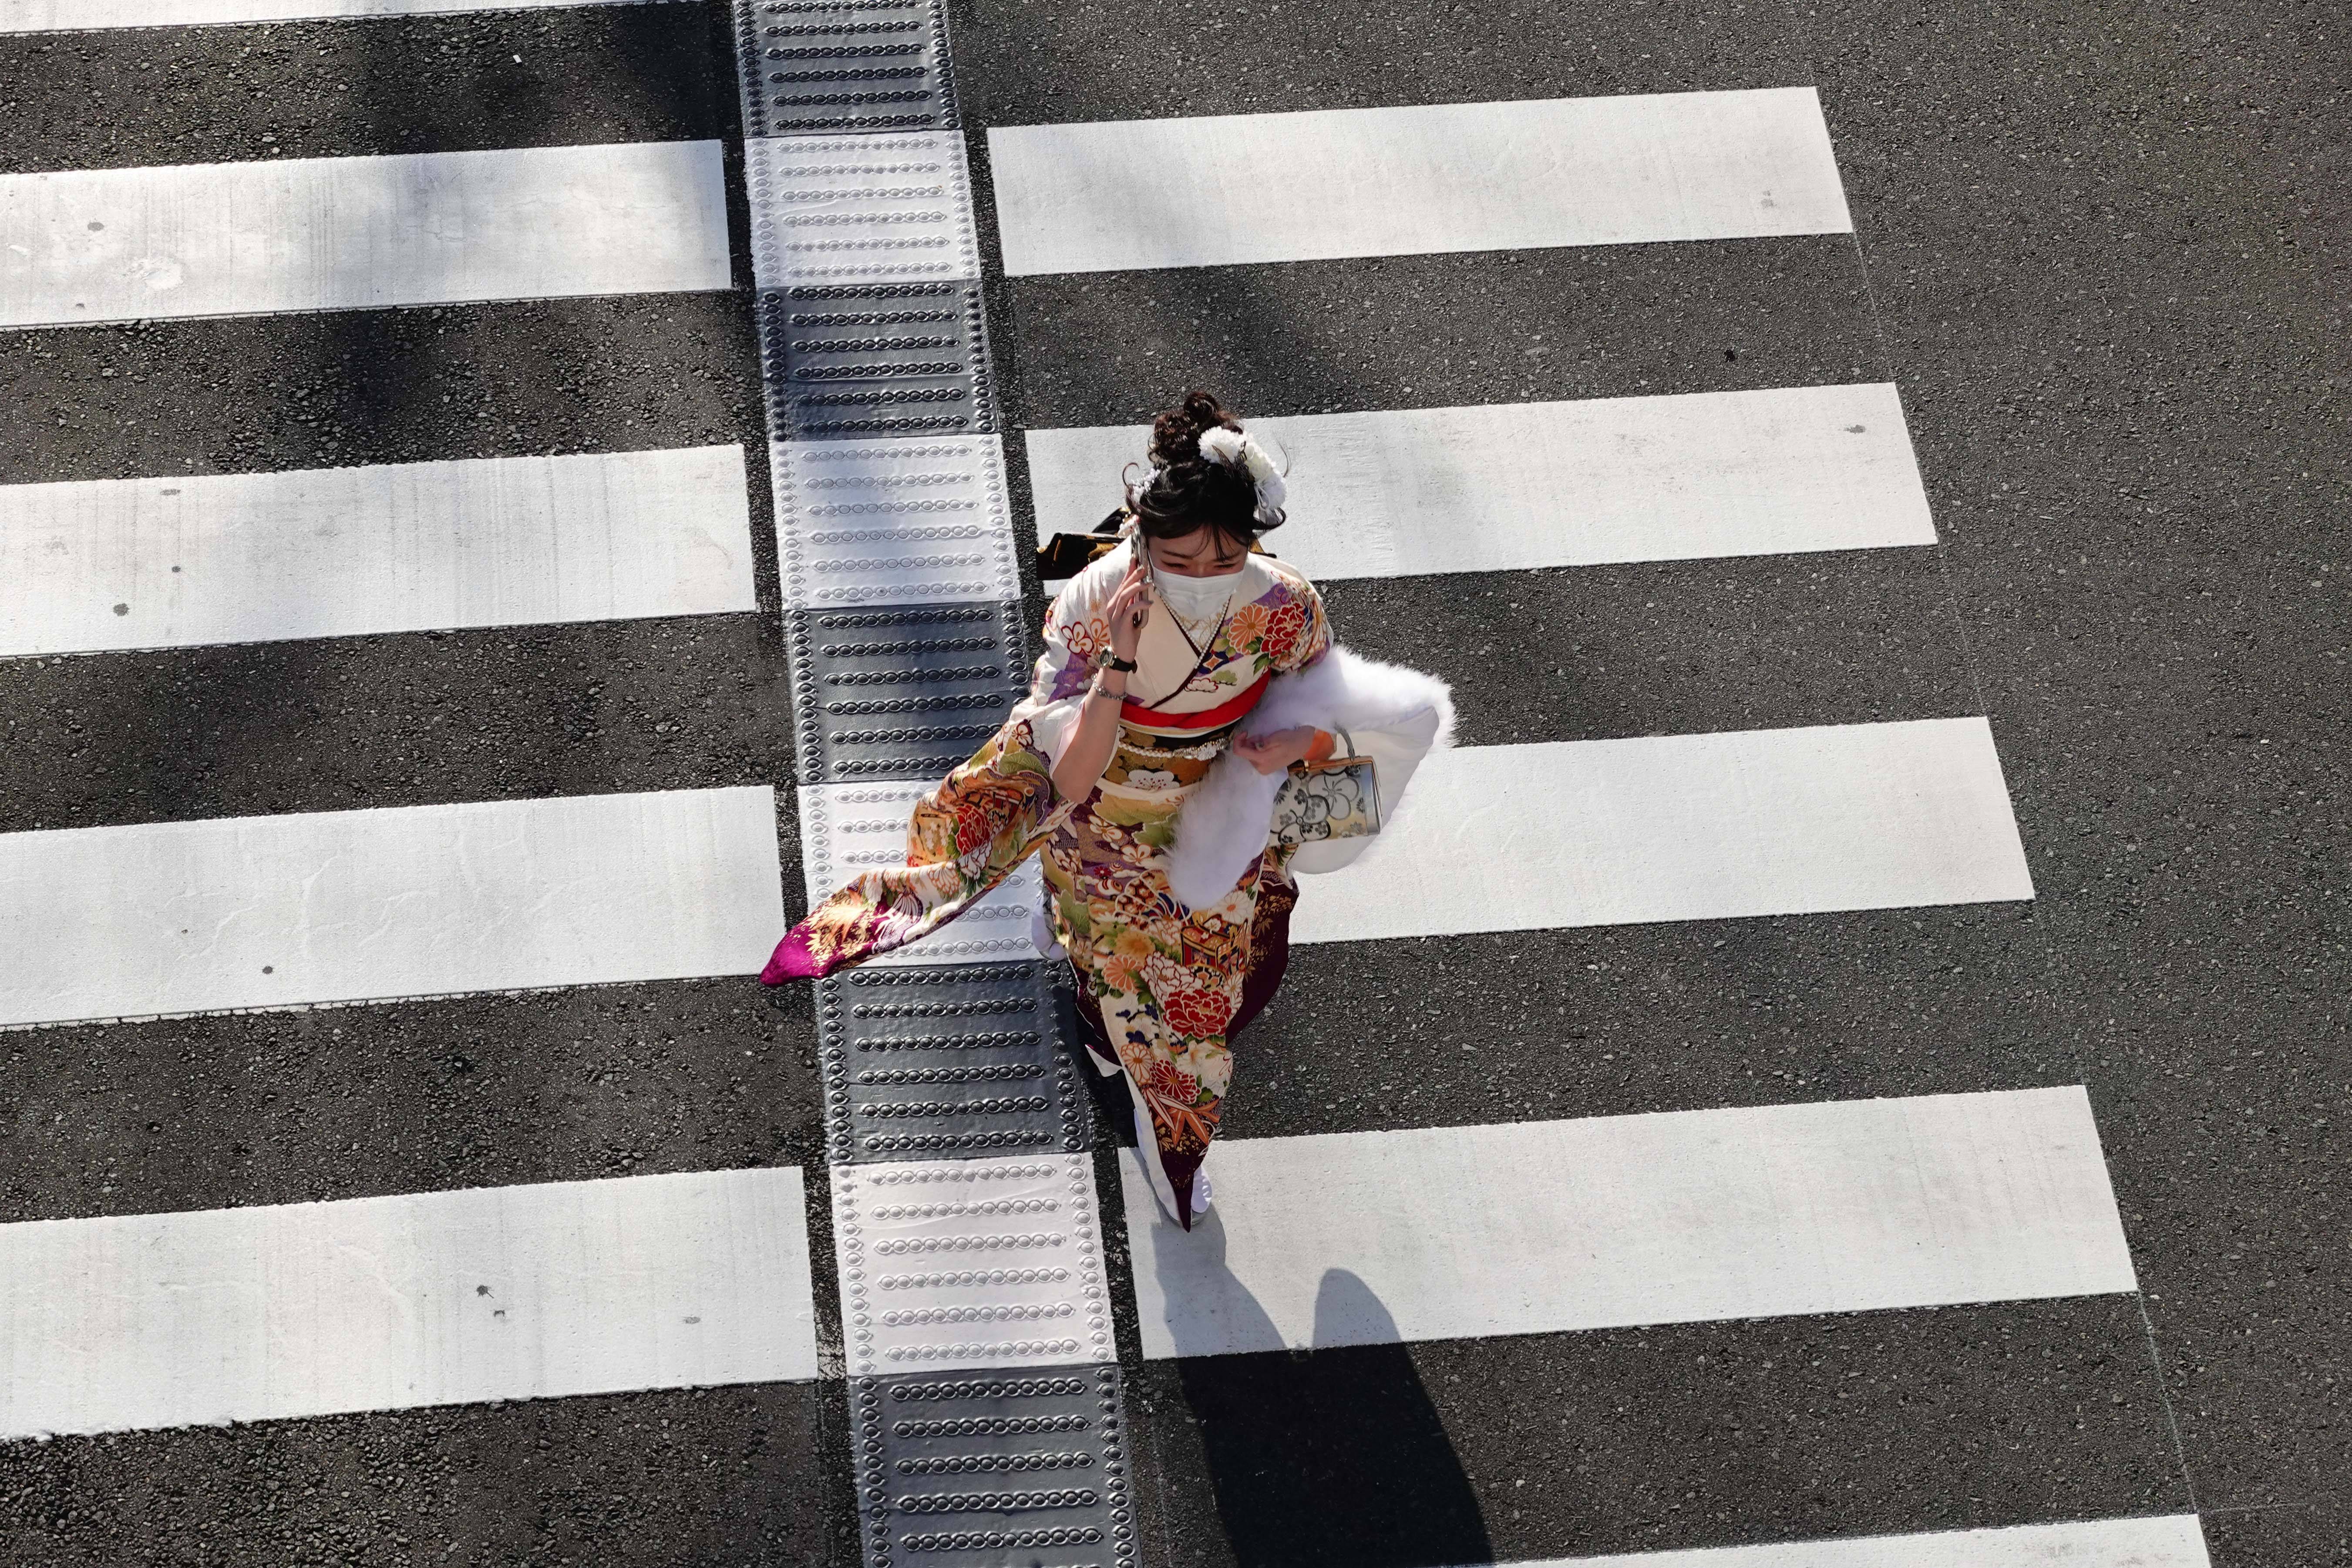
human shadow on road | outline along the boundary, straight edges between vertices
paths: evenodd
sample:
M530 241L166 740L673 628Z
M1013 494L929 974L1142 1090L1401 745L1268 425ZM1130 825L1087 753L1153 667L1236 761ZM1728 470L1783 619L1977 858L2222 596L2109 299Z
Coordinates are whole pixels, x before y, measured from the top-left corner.
M1205 1323L1173 1322L1182 1390L1196 1421L1220 1519L1239 1568L1415 1568L1492 1563L1494 1552L1471 1484L1392 1316L1362 1279L1335 1268L1319 1281L1312 1342L1335 1348L1241 1354L1184 1354L1188 1340L1206 1350ZM1235 1281L1221 1297L1214 1342L1280 1342L1283 1335L1253 1297ZM1223 1250L1223 1230L1213 1210L1184 1243Z

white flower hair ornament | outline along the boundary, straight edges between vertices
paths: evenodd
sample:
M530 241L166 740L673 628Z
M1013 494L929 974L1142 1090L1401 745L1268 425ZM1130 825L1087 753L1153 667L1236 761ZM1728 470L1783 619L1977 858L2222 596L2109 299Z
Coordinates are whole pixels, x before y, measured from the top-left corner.
M1283 468L1272 453L1248 433L1218 426L1202 432L1197 447L1203 459L1245 472L1253 481L1256 495L1255 519L1261 528L1273 529L1284 522L1286 490Z

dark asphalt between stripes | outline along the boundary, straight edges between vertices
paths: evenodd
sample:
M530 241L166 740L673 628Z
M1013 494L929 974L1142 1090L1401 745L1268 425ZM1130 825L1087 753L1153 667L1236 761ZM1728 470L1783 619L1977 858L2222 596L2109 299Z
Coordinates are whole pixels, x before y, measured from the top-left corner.
M13 1157L0 1182L0 1220L186 1211L777 1164L804 1165L824 1205L812 1006L804 994L768 996L727 978L24 1029L0 1033L0 1056L12 1083Z
M2087 1065L2068 1044L2040 1033L2036 1016L2050 1005L2047 941L2030 906L2006 904L1317 944L1295 949L1283 993L1240 1039L1225 1129L1234 1137L1282 1136L2007 1089L2084 1081Z
M1159 1480L1138 1489L1147 1542L1166 1542L1160 1561L1254 1568L1393 1568L1546 1558L1570 1545L1583 1556L2183 1511L2189 1509L2135 1302L2116 1298L1681 1325L1150 1363L1130 1377L1129 1402L1138 1462Z
M0 660L0 707L12 744L0 749L0 831L645 790L774 784L789 809L794 768L788 679L775 616L763 613L228 645L190 649Z
M520 1401L14 1443L0 1447L1 1531L14 1562L50 1568L118 1568L118 1564L239 1563L631 1564L696 1563L766 1565L856 1563L855 1498L835 1466L847 1435L841 1384L816 1382Z
M1244 416L1738 390L1894 380L1876 337L1865 281L1848 236L1400 257L1010 279L1008 322L997 330L1008 417L1017 428L1140 423L1196 384L1213 388Z
M757 349L745 294L692 293L135 323L0 333L0 396L17 410L15 439L0 449L0 483L341 467L569 451L614 451L764 441ZM765 464L751 464L763 490Z
M0 140L0 173L717 138L736 121L733 66L722 6L702 4L617 4L470 14L0 36L0 82L7 83L9 133Z

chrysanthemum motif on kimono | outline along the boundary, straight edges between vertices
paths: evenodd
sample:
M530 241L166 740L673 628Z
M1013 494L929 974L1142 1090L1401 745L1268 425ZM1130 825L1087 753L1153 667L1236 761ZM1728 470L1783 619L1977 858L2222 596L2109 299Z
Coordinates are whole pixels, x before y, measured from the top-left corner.
M772 984L784 978L818 975L913 942L951 919L1002 880L1034 847L1038 832L1054 807L1048 760L1037 750L1026 722L1005 726L936 791L916 803L909 824L907 864L862 874L813 910L786 938L761 976Z
M1286 931L1288 847L1269 847L1218 902L1188 911L1170 890L1166 857L1182 805L1208 773L1271 676L1296 671L1323 658L1330 640L1318 595L1297 573L1265 556L1250 557L1226 615L1202 652L1162 614L1145 629L1117 750L1097 789L1083 802L1056 798L1050 772L1083 702L1095 658L1110 642L1103 609L1127 568L1131 546L1122 545L1074 578L1051 608L1030 694L995 736L918 805L909 828L908 865L865 874L818 908L780 947L769 977L821 973L920 937L979 899L1031 853L1040 854L1053 931L1087 983L1087 1002L1152 1128L1152 1172L1178 1216L1186 1216L1192 1175L1214 1134L1233 1069L1228 1040L1261 966L1279 967Z
M1253 952L1252 931L1261 886L1286 879L1287 851L1273 850L1217 904L1187 913L1167 887L1165 857L1182 803L1228 742L1239 718L1223 720L1196 733L1182 722L1186 712L1215 713L1272 676L1299 669L1321 657L1330 639L1318 596L1304 578L1276 563L1253 557L1236 603L1200 658L1171 626L1156 640L1149 629L1129 690L1167 720L1157 729L1130 723L1095 796L1059 819L1045 837L1043 861L1054 925L1074 963L1087 973L1106 1035L1152 1121L1162 1173L1180 1199L1213 1134L1233 1068L1226 1041L1253 968L1269 955ZM1073 581L1053 609L1029 705L1041 712L1085 686L1086 650L1108 636L1097 613L1126 567L1122 550Z

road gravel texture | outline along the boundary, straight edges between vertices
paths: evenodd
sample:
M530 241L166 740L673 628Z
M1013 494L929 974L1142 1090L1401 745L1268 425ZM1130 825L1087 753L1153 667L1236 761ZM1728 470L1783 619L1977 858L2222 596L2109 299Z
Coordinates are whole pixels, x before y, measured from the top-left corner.
M1654 5L1584 10L1501 0L1181 9L1112 0L958 0L950 16L984 228L989 124L1815 84L1856 223L1852 236L992 281L989 289L1009 428L1136 420L1193 381L1266 414L1887 380L1900 386L1940 547L1331 584L1334 620L1364 650L1444 667L1472 744L1986 714L2038 889L2033 903L1336 944L1299 950L1282 996L1245 1042L1226 1125L1248 1137L2068 1084L2087 1085L2144 1295L1142 1364L1121 1238L1108 1237L1147 1563L1396 1568L2194 1510L2217 1568L2352 1564L2352 1279L2344 1130L2352 1115L2346 861L2352 776L2352 617L2341 521L2352 492L2352 33L2339 7L2304 4ZM706 137L728 142L737 286L733 292L69 329L0 337L0 483L763 441L726 14L688 3L413 19L0 37L0 172ZM821 1345L839 1349L808 1001L703 981L247 1016L81 1025L0 1036L0 1219L43 1219L783 1163L808 1165ZM0 830L793 780L764 464L752 462L759 614L0 662ZM842 1385L824 1380L0 1444L0 1558L28 1563L857 1563ZM788 906L800 908L796 829L782 813Z

